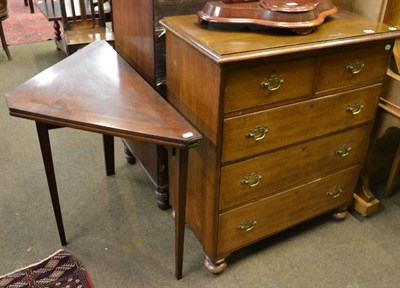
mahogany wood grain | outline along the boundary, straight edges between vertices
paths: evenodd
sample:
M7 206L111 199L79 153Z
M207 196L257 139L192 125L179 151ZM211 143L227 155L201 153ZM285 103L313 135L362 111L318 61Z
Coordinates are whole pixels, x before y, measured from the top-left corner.
M130 0L113 0L112 6L115 42L115 48L125 59L132 66L163 96L166 97L166 86L165 29L159 24L159 20L165 16L187 14L191 14L196 12L201 9L206 0ZM129 151L143 168L145 172L149 177L155 188L157 203L158 207L162 209L166 209L170 207L168 199L168 168L167 153L163 147L155 145L151 145L133 141L128 139L124 139L124 143Z
M286 229L294 225L317 215L330 211L344 203L350 203L356 187L357 181L357 177L360 171L360 166L355 166L326 177L320 178L316 180L264 199L221 214L219 218L218 245L218 254L223 254L261 239ZM248 233L238 228L241 223L254 219L258 222ZM338 197L334 198L328 195L328 191L335 187L340 187L343 191Z
M294 3L277 0L271 0L249 1L243 0L241 1L228 1L230 2L211 1L207 2L203 9L197 13L200 22L207 22L236 24L252 24L280 28L290 28L300 35L312 33L314 27L323 23L326 17L337 12L337 8L333 6L330 0L298 0Z
M337 170L352 166L362 162L366 155L372 124L368 124L345 132L318 139L294 146L284 150L280 150L244 161L222 167L221 172L221 183L219 205L220 211L256 199L267 196L311 180L328 175L332 172L332 167ZM242 180L252 173L259 173L263 176L258 185L252 187L243 183ZM346 156L342 156L336 152L345 145L350 145L351 149Z
M311 95L312 91L316 64L316 57L311 58L304 58L295 60L271 63L263 65L258 61L254 61L249 67L242 64L238 67L227 69L224 96L225 94L224 109L225 113L280 102ZM271 91L266 88L261 87L262 83L269 80L273 74L282 78L283 82L277 90Z
M317 87L317 91L321 91L328 90L339 87L345 87L351 85L357 85L363 82L382 82L388 66L388 60L391 53L393 42L389 41L383 41L368 45L368 47L362 46L355 46L351 51L347 51L323 55L321 61L321 67L319 73L319 81ZM345 69L351 62L356 60L362 61L364 66L359 73L353 74Z
M198 54L196 50L185 42L176 41L175 36L171 35L170 39L166 42L168 54L167 62L168 90L168 101L180 111L198 128L202 130L204 135L214 144L218 143L220 124L220 112L223 108L219 98L220 92L221 68L212 61L203 55Z
M67 245L67 242L64 229L60 205L59 200L58 191L54 169L54 164L51 151L50 140L48 131L50 127L46 124L41 122L36 122L36 127L38 135L40 140L39 142L43 161L52 203L53 211L55 215L58 230L61 243L63 246Z
M374 86L328 96L258 112L236 117L225 119L224 126L222 162L236 161L241 158L272 150L310 139L318 137L373 120L375 115L381 88L380 84ZM246 136L251 129L253 129L259 125L267 127L269 130L263 140L256 141L252 138ZM364 107L359 114L353 115L347 111L348 107L356 103L361 103Z
M80 51L47 69L6 94L7 103L11 115L36 121L39 139L49 187L62 245L66 244L51 152L48 130L54 125L84 130L103 134L106 164L106 171L108 175L114 173L113 144L113 137L116 136L170 147L171 155L176 163L174 171L176 179L175 205L175 274L177 279L182 278L186 198L188 161L188 149L197 144L203 136L170 105L121 57L104 41L97 41L87 46Z
M145 139L150 142L168 145L175 147L184 147L190 145L191 140L197 141L200 135L196 130L191 131L189 123L182 117L179 122L175 110L155 91L114 51L112 47L103 41L97 41L74 57L69 57L37 75L6 94L8 106L11 115L49 123L69 127L96 132L100 130L106 134L111 133L115 136L125 136L129 138ZM95 99L101 99L101 101L91 101L95 90ZM83 78L85 85L81 85ZM82 110L75 110L78 106ZM145 96L146 101L141 100Z
M158 22L165 16L188 14L193 14L202 8L206 0L170 0L166 1L162 0L113 0L112 7L114 30L116 44L115 48L146 80L158 90L163 93L159 86L164 86L165 76L165 39L164 35L165 31Z
M247 29L244 33L242 27L208 27L200 26L195 15L179 16L167 17L160 22L173 33L189 42L201 53L206 55L215 62L221 63L251 59L257 59L263 57L291 54L307 51L313 51L326 48L369 42L375 40L393 39L400 36L400 30L388 30L389 26L382 23L377 23L361 16L341 9L338 13L331 15L323 25L319 26L315 32L308 35L301 36L295 36L273 30ZM375 31L372 33L366 33L369 31Z
M153 19L152 5L152 1L146 0L124 1L118 0L114 0L112 12L114 16L113 19L115 43L115 48L120 55L142 75L145 79L151 83L155 83L154 75L155 69L154 65L153 40L155 36L152 21L147 21L147 19Z
M193 164L188 170L187 222L201 243L206 254L205 266L213 274L226 268L225 259L231 252L257 240L280 231L320 213L336 210L342 215L351 200L365 156L369 135L381 94L383 77L380 73L386 65L394 38L400 37L400 31L390 30L388 26L345 11L340 11L330 17L310 35L295 36L275 30L250 27L221 25L199 25L195 15L167 17L160 21L167 30L167 97L171 104L196 126L205 136L201 146L189 153ZM338 57L330 61L323 60L330 55L356 52L361 47L379 55L369 55L364 67L376 65L360 72L361 80L355 82L340 79L334 75L321 75L322 65L334 65L343 59ZM240 199L238 187L230 183L243 179L235 173L243 168L270 167L265 177L272 184L271 188L265 186L247 198ZM285 219L283 224L257 232L252 237L235 234L239 224L234 221L236 216L222 216L235 214L238 210L246 216L253 212L262 218ZM264 74L263 66L267 72L279 71L281 62L286 65L285 72L291 75L281 86L283 92L287 83L295 90L280 98L272 92L269 99L259 92L260 80L256 78ZM308 190L307 185L317 185L321 178L347 185L345 197L338 197L332 202L326 202L318 187ZM349 158L336 160L326 153L342 140L350 140L357 151L351 150ZM264 138L257 143L247 142L246 133L255 126L264 124L270 129ZM298 197L284 196L275 201L279 195L292 195L296 189L290 190L295 186L304 187L305 195L297 214ZM362 102L363 107L360 113L353 115L346 111L349 104ZM319 89L319 84L326 80L333 79L326 90ZM295 75L306 75L303 86L295 80ZM295 159L292 166L281 163L288 161L283 155ZM222 220L231 225L225 230ZM275 203L270 207L257 203ZM285 217L292 212L297 216ZM321 159L329 162L325 167Z

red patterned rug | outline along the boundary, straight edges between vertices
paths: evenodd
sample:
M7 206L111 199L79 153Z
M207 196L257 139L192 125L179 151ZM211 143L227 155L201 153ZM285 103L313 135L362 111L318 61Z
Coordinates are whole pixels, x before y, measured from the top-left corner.
M54 38L54 33L53 22L50 22L43 16L35 4L35 13L31 15L29 6L25 6L23 0L8 0L9 18L3 21L3 26L6 39L8 45L18 45L49 40Z
M85 269L78 259L69 253L63 250L59 250L52 255L38 263L22 269L0 277L0 288L94 288Z

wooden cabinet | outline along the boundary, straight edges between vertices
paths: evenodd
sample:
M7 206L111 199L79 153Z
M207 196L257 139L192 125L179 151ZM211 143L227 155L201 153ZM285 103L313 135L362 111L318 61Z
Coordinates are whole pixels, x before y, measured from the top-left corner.
M159 24L159 20L166 16L174 15L191 14L201 10L206 0L112 0L113 26L115 41L115 49L126 61L140 73L142 77L152 85L161 95L165 96L165 29ZM168 200L168 176L167 153L163 147L156 145L145 145L131 140L123 139L126 148L127 158L138 160L155 186L157 203L160 208L164 209L169 207Z
M311 34L299 37L285 30L264 30L250 27L213 25L200 26L195 15L168 17L161 21L167 29L167 100L198 128L205 137L200 145L190 152L191 166L188 175L187 223L201 243L206 254L205 266L213 273L219 273L226 268L225 258L235 250L323 213L332 212L336 218L344 218L351 202L366 155L371 132L394 38L399 37L400 32L346 11L340 11L329 18Z

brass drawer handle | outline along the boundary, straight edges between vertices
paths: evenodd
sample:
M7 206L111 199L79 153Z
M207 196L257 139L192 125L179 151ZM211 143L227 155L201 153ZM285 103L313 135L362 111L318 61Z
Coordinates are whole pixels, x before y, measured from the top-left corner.
M253 129L249 130L249 132L245 135L248 137L252 138L256 141L262 140L265 137L269 130L268 128L264 126L258 125Z
M364 64L362 60L356 59L351 62L350 62L346 68L346 71L351 72L353 75L358 74L359 74L365 65Z
M364 105L362 103L358 102L351 104L346 108L346 111L352 114L352 115L356 115L359 114L364 107Z
M269 78L269 79L264 80L260 85L261 89L266 89L271 92L278 90L281 86L281 85L284 81L283 77L279 75L275 74L272 74Z
M352 149L352 146L349 144L345 144L343 145L336 150L336 154L337 156L346 157Z
M247 185L251 188L257 186L260 182L263 177L261 173L259 172L252 172L250 175L246 176L241 180L241 184Z
M337 198L338 197L342 194L343 190L340 186L336 186L332 188L325 194L328 196L333 198Z
M245 231L243 232L248 232L252 230L255 226L257 224L257 220L255 219L251 219L253 220L248 220L242 223L238 226L238 229Z

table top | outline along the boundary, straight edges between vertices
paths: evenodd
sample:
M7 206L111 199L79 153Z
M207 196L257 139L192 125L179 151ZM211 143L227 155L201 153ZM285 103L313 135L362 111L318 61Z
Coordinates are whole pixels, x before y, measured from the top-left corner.
M250 25L223 24L217 23L200 24L196 15L173 16L162 19L161 23L167 30L188 43L214 61L220 63L270 56L307 51L343 45L400 37L400 30L347 11L340 9L337 13L333 14L326 18L324 23L317 27L315 31L307 35L297 35L288 29L270 28L262 26Z
M60 62L38 74L13 90L6 93L6 98L9 109L11 115L50 124L69 127L168 146L183 148L196 144L203 136L187 121L163 98L105 41L95 41Z

